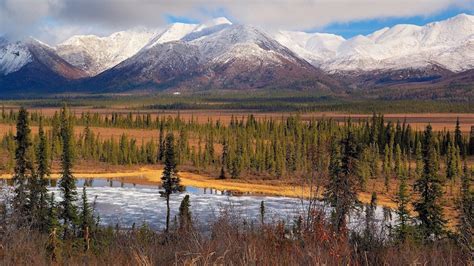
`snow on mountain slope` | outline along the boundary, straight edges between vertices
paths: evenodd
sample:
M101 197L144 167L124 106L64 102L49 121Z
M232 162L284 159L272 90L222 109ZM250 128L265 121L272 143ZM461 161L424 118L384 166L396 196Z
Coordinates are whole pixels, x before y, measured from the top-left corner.
M145 48L149 49L157 45L168 42L180 40L182 38L193 31L197 26L196 24L174 23L168 27L162 32L149 41L149 43L145 45Z
M277 63L281 63L279 57L283 57L291 61L295 61L296 58L292 52L277 42L267 34L254 27L242 25L232 25L222 30L201 38L190 41L190 43L197 46L201 52L204 61L227 61L233 57L247 57L247 61L258 60L268 60Z
M57 46L57 51L60 56L73 65L85 71L92 76L96 75L114 66L137 53L152 37L156 35L157 30L150 30L141 28L132 30L118 32L106 37L100 37L93 35L86 35L74 36Z
M319 66L327 58L334 57L338 48L345 40L345 39L340 36L331 34L319 33L291 32L293 31L279 31L273 36L276 40L294 52L300 57L305 59L314 65Z
M201 24L195 24L173 23L166 29L161 33L154 37L145 47L150 48L156 45L161 44L168 42L182 40L188 41L204 36L211 34L224 27L232 24L228 19L220 17L206 22Z
M24 67L31 63L35 63L54 72L59 75L67 79L75 79L84 77L85 73L71 65L57 55L55 49L40 41L32 38L30 38L23 41L9 42L5 40L0 41L0 75L6 76L19 71Z
M32 61L32 56L27 47L23 44L21 42L9 43L5 40L0 41L0 75L7 75L11 73L15 72L22 68L25 65Z
M400 24L390 28L384 28L366 36L361 35L345 40L338 36L327 36L316 38L317 34L309 34L297 32L279 32L274 36L278 41L308 61L330 72L340 72L348 71L352 72L412 68L422 68L432 65L437 65L455 72L460 72L472 68L474 61L474 16L461 14L446 20L432 23L422 26Z
M159 43L159 41L145 47L132 57L91 79L86 86L91 87L98 87L108 90L117 90L117 88L133 89L166 88L198 89L202 88L243 89L269 87L284 87L291 83L294 88L314 88L327 89L332 80L323 73L263 32L253 27L242 25L233 25L226 23L207 27L195 26L200 30L190 32L184 37L178 40ZM183 35L183 31L178 31L179 35Z
M193 24L175 23L169 26L165 30L139 28L118 32L106 37L100 37L93 35L84 35L74 36L70 38L56 47L58 54L71 64L87 72L90 76L94 76L117 65L127 59L131 57L144 48L149 49L156 45L179 40L191 33L202 35L213 33L210 29L216 29L220 26L225 25L229 25L232 23L224 18L217 18L201 24Z

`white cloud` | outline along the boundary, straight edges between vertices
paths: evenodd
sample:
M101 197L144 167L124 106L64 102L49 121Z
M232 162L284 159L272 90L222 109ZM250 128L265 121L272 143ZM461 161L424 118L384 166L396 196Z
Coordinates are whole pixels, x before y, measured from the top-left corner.
M92 27L97 31L108 31L127 28L141 25L148 26L159 26L164 24L166 15L170 15L194 18L200 20L204 20L210 15L225 13L238 22L270 28L295 29L301 30L320 27L335 22L347 22L355 20L394 17L403 17L419 15L426 16L454 6L474 9L473 0L156 0L7 0L0 0L0 32L22 34L36 34L45 29L45 23L50 31L51 38L57 40L64 39L64 35L80 32ZM52 20L56 25L48 25Z

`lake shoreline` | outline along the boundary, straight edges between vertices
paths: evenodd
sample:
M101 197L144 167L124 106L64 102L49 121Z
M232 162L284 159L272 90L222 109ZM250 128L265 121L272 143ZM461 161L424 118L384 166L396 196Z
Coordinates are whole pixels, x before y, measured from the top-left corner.
M291 184L282 182L277 183L266 180L253 180L221 179L189 172L179 172L182 186L190 186L200 188L206 188L215 189L221 191L228 191L237 194L248 194L259 195L288 197L306 199L315 194L310 191L309 186ZM161 182L162 169L157 169L142 168L133 171L115 172L116 171L95 173L93 172L77 172L73 174L77 179L111 179L128 183L144 185L159 185ZM396 208L396 203L389 198L383 195L378 195L377 201L379 205L383 207ZM365 192L359 192L359 200L363 203L370 203L371 197L371 193ZM11 179L13 174L0 174L0 179ZM52 173L50 178L56 180L60 178L60 173ZM323 190L322 186L319 190L317 198L321 198Z

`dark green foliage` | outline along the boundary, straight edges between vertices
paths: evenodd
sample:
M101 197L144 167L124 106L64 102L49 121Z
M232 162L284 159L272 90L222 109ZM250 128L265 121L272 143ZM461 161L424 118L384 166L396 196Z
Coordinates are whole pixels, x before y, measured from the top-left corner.
M61 191L63 200L60 203L61 208L60 219L63 220L64 226L64 238L71 237L70 230L75 230L78 221L77 208L75 204L77 197L77 193L75 179L72 173L73 161L73 132L72 123L70 120L69 113L65 106L62 108L60 117L61 121L61 126L60 130L62 150L61 159L61 178L59 182L60 191Z
M456 121L456 124L454 132L454 144L455 148L456 146L460 149L461 155L464 155L465 153L464 144L461 130L460 125L459 116Z
M192 217L190 209L191 205L190 203L190 199L189 195L186 195L181 202L179 209L179 227L181 231L185 230L186 231L192 228Z
M463 169L463 173L461 177L461 186L460 197L458 203L459 218L458 226L460 234L460 241L463 248L466 252L467 256L472 256L472 250L474 243L474 191L471 190L471 171L468 167L465 161Z
M37 198L38 202L38 207L36 221L37 224L42 231L47 231L46 222L48 218L48 196L47 191L48 182L47 178L50 174L49 153L49 146L46 135L44 131L43 126L42 119L40 119L39 130L38 134L39 142L36 151L36 155L37 173L38 177L36 189L38 194Z
M400 184L398 190L397 197L396 195L397 208L396 212L398 216L398 223L396 227L396 236L399 241L404 242L407 238L410 232L411 224L411 220L409 208L410 200L411 200L409 195L407 181L407 177L404 173L399 176Z
M159 142L158 155L158 161L163 161L165 152L165 148L164 135L163 123L161 123L159 129L159 137L158 144Z
M61 228L61 225L59 221L58 208L58 207L55 202L54 196L53 192L48 198L48 205L47 226L47 232L51 234L54 230L58 235Z
M168 133L165 140L164 168L162 178L161 176L162 183L162 187L164 191L161 192L161 196L166 198L167 208L166 227L165 231L167 232L169 231L170 213L170 209L169 202L171 194L178 192L182 190L182 186L180 184L180 180L178 174L174 143L174 137L172 133Z
M442 198L443 197L442 180L438 173L439 168L438 155L436 148L436 141L432 131L431 125L428 125L424 133L423 140L423 172L421 178L416 181L414 189L419 195L419 199L414 203L414 208L418 215L418 218L421 222L420 227L422 235L426 239L430 239L438 237L444 234L444 227L446 222L443 215Z
M337 143L333 144L330 161L330 179L325 192L324 199L334 208L333 215L333 225L337 231L343 231L347 230L346 223L351 210L355 208L358 201L357 197L358 185L356 168L357 162L357 146L352 131L349 131L344 139L339 144Z
M84 185L81 199L80 218L80 223L81 235L84 236L86 229L92 230L95 223L92 211L92 209L88 200L86 188Z
M460 167L460 151L458 146L451 142L448 143L448 148L446 152L446 177L450 180L455 180L458 176L458 171Z
M219 175L219 179L226 179L226 175L225 171L224 166L221 166L220 174Z
M371 200L369 204L365 206L365 227L359 241L360 245L363 250L369 250L373 249L376 244L377 238L377 223L375 215L375 211L377 207L377 195L374 191L371 196Z
M474 155L474 126L471 126L471 129L469 137L469 153L470 155Z
M18 217L21 222L27 222L29 218L34 211L33 209L36 202L31 202L30 195L31 190L36 184L36 178L33 167L32 156L32 149L31 151L32 144L30 136L29 120L27 110L21 107L18 115L16 128L17 132L15 138L16 145L15 154L15 163L13 179L15 190L14 188L13 208Z

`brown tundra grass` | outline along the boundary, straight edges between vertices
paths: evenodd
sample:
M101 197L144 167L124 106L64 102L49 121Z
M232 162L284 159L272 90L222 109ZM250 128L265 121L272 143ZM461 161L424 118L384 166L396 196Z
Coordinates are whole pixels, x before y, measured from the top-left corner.
M174 231L168 235L148 229L144 227L127 231L110 228L101 228L93 234L90 251L83 252L83 243L81 239L63 242L57 247L59 251L55 261L47 250L49 235L26 229L13 228L2 231L0 243L0 265L7 265L471 265L452 240L444 240L426 244L422 244L411 241L401 244L375 242L365 249L360 248L357 244L347 239L344 232L337 234L331 232L330 227L319 214L315 214L308 224L304 225L301 230L293 230L281 222L265 225L256 225L231 222L235 220L224 215L215 223L209 226L210 232L200 234L197 230Z

